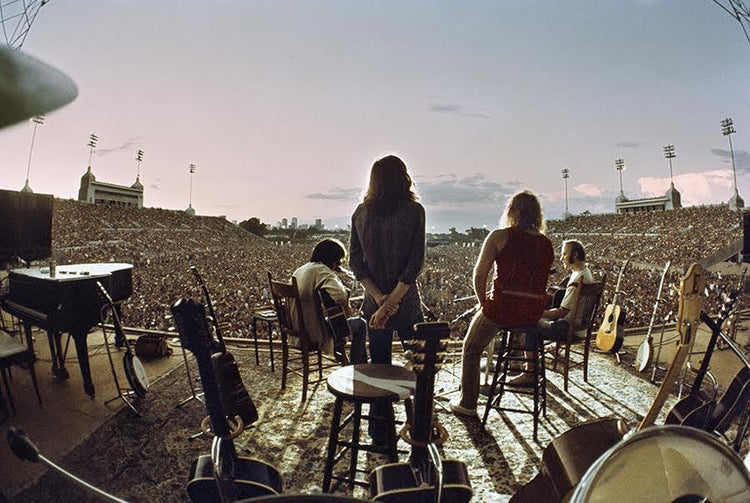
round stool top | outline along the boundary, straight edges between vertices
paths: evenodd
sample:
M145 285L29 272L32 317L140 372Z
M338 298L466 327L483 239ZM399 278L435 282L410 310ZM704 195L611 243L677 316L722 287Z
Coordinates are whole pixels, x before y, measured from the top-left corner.
M386 398L396 401L407 398L414 392L416 377L414 373L401 366L385 364L357 364L343 367L330 374L327 381L328 390L336 396L355 400L368 401L374 399Z

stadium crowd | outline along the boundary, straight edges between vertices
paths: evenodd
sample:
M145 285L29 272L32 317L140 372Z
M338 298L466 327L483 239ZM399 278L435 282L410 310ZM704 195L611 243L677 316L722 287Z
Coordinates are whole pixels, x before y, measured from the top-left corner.
M267 271L280 278L286 278L309 257L313 242L290 244L274 244L248 233L221 217L190 217L182 212L158 209L97 206L71 200L55 199L53 217L53 249L58 263L124 262L133 264L134 293L123 305L123 323L128 326L166 331L171 325L168 315L170 303L183 296L201 298L202 292L188 269L193 264L200 271L211 293L217 316L232 327L226 335L237 337L247 336L251 309L268 304ZM666 307L660 310L659 320L670 311L676 312L678 280L687 264L719 254L742 238L741 214L731 211L725 206L707 206L652 213L585 215L548 223L548 233L558 254L563 239L578 239L584 244L594 274L607 275L607 286L602 300L603 306L612 301L618 275L625 259L632 258L622 280L620 302L627 311L627 326L648 326L665 261L672 260L672 267L665 283ZM472 268L481 247L480 241L428 247L425 266L418 281L428 317L454 322L454 335L462 337L474 302L471 281ZM711 310L721 302L720 293L737 287L738 276L713 274L712 282L717 286L710 294ZM550 284L557 284L566 274L559 266L550 279Z

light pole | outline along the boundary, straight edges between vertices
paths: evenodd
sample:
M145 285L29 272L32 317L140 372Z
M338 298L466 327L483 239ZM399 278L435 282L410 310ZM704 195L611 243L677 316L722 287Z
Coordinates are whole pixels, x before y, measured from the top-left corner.
M676 157L674 145L670 144L663 147L664 156L668 159L669 163L670 175L670 183L672 188L674 188L673 180L672 159Z
M137 177L136 181L139 181L139 177L140 163L142 162L144 153L143 150L138 149L136 157L135 159L137 162Z
M624 160L621 158L619 158L615 160L615 165L616 169L619 173L620 188L621 196L624 196L622 180L622 172L625 168Z
M35 116L31 119L34 125L30 147L27 169L25 185L21 190L22 193L34 193L29 184L29 178L32 155L35 137L36 132L38 125L43 124L45 120L45 115L39 115Z
M733 126L733 122L732 118L725 118L720 122L723 135L728 137L729 142L731 159L734 179L734 194L730 199L728 203L731 209L740 209L744 207L744 202L739 195L738 190L734 157L733 154L733 146L731 138L731 134L736 132Z
M194 215L195 211L192 207L192 185L193 175L196 169L196 165L191 163L189 166L190 181L189 202L189 207L185 210L188 215Z
M563 168L561 172L562 172L562 177L564 181L565 189L565 211L563 215L563 220L569 219L572 215L568 212L568 183L567 181L569 177L569 171L567 168Z
M98 142L98 137L95 133L91 133L89 138L89 142L87 144L90 148L89 160L88 161L88 168L90 172L91 167L91 163L93 151L96 147Z

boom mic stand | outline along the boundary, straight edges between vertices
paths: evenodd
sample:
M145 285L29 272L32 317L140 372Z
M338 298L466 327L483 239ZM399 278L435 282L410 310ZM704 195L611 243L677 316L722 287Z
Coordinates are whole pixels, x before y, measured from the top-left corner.
M107 500L122 503L127 503L127 501L110 494L77 477L40 454L36 446L33 442L23 430L15 426L11 426L7 433L7 441L10 448L14 455L23 461L37 462L41 462L60 473L82 487Z

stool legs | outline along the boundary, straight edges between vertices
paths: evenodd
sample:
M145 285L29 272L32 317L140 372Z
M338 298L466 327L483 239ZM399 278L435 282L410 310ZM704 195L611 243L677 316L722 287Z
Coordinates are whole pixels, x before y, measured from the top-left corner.
M350 456L349 477L348 484L350 493L353 491L356 474L357 463L357 459L359 451L360 436L361 414L362 404L358 402L355 405L353 420L352 443L350 449Z
M331 484L334 462L334 458L336 453L336 449L338 441L339 427L341 420L343 401L341 398L337 398L335 402L331 426L328 443L326 461L324 471L323 487L322 488L323 492L330 492Z

